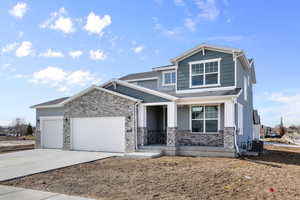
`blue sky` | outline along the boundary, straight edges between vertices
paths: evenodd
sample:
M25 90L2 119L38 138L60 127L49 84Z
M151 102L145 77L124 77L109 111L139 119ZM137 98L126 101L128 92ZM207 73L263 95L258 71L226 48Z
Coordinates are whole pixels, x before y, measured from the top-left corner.
M16 117L23 117L29 122L34 122L34 110L28 109L31 105L52 99L71 95L93 84L97 84L129 73L147 71L153 67L168 64L170 59L203 42L244 49L248 57L253 57L256 63L257 83L254 89L254 103L262 117L262 121L268 125L278 124L282 115L287 125L300 123L300 86L299 81L300 67L297 61L300 43L299 9L300 1L287 1L277 0L271 1L195 0L150 0L146 1L134 0L106 0L73 1L69 0L17 1L0 1L0 88L1 92L0 105L0 125L7 125Z

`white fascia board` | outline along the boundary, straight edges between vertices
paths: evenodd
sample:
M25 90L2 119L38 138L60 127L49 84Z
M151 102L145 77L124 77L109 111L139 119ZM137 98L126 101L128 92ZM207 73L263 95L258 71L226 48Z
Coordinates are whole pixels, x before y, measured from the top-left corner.
M228 86L226 87L220 87L204 88L194 89L178 90L176 92L177 94L181 94L194 93L199 93L204 92L215 91L228 90L232 90L237 88L234 86Z
M210 50L222 52L232 54L236 52L242 52L242 50L241 49L231 48L224 47L213 45L206 44L202 44L192 49L185 52L179 56L176 57L170 60L174 64L192 55L201 51L206 50L204 49Z
M225 96L218 96L200 97L193 97L179 98L181 99L177 100L177 104L191 104L206 103L220 103L224 102L228 100L231 100L239 96L237 95L227 95Z
M96 88L98 86L93 85L91 86L88 88L87 88L80 92L76 94L62 102L56 105L62 105L62 106L71 101L83 95L92 90Z
M47 108L59 108L64 106L59 104L55 104L53 105L43 105L37 106L39 105L35 106L31 106L30 108L32 109Z
M169 100L174 101L178 99L177 97L170 95L160 92L150 89L136 85L129 83L125 81L119 80L114 80L115 82L130 88L134 89L147 93L161 97Z
M36 106L30 108L55 108L62 107L67 103L89 92L95 89L103 91L111 94L117 96L131 100L135 102L140 102L143 100L138 99L125 95L119 93L103 88L96 86L92 86L88 88L71 97L60 103L54 105Z
M152 80L156 80L159 78L157 77L148 77L150 78L146 78L134 79L123 80L123 81L132 82L143 81Z
M164 67L152 68L153 71L159 71L172 70L176 70L177 67L175 66L167 66L169 67Z

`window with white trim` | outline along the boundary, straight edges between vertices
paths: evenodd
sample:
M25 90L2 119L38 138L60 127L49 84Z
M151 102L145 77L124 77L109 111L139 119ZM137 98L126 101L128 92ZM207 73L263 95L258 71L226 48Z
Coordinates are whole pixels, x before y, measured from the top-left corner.
M247 92L248 86L248 85L247 81L248 83L247 78L248 77L244 76L244 100L247 101L248 97L247 99L248 95L248 90Z
M164 86L173 85L176 83L176 72L174 71L165 71L167 72L163 72L163 84Z
M192 132L207 133L214 133L218 132L219 128L219 106L215 105L213 106L191 106L191 124Z
M219 84L219 79L220 59L213 59L211 60L195 62L190 63L190 86L193 87L198 87L208 85L215 85Z

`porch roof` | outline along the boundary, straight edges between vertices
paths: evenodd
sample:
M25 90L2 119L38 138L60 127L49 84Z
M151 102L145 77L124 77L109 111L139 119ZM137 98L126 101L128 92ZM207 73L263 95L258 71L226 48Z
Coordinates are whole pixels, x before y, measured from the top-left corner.
M180 94L173 92L164 92L179 98L194 97L205 97L222 96L229 96L238 95L240 93L241 89L242 88L234 88L236 89L228 90L210 91L201 92L195 93L190 93Z

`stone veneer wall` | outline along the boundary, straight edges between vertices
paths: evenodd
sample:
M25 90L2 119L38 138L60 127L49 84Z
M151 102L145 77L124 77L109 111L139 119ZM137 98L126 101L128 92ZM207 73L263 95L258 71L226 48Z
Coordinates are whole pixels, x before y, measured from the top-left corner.
M235 143L234 145L235 141L233 140L235 140L234 136L235 132L235 128L233 127L225 127L224 130L224 148L232 149L235 148Z
M167 146L176 146L177 144L178 139L177 138L178 133L177 132L177 127L167 127Z
M219 131L219 133L217 134L209 134L193 133L189 131L177 131L177 137L178 145L185 146L208 146L223 147L224 145L224 136L223 131Z
M70 118L83 117L115 117L124 116L126 121L125 122L125 147L126 147L125 151L128 152L134 151L135 147L135 137L134 133L135 129L134 114L134 106L135 102L128 99L124 98L102 91L96 89L89 92L82 96L77 98L70 102L65 105L64 124L64 130L63 145L64 149L70 149Z

